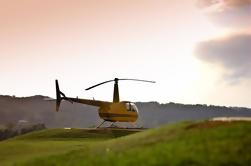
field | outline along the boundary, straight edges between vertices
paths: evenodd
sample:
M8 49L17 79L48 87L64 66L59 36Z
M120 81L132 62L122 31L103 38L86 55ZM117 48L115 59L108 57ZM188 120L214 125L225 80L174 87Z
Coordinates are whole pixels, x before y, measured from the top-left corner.
M84 165L169 165L250 165L251 161L251 122L236 122L204 121L202 122L184 122L170 125L166 125L159 128L146 130L141 132L124 130L108 129L101 129L97 130L89 129L50 129L31 133L0 142L0 166L9 165L59 165L67 165L75 166Z

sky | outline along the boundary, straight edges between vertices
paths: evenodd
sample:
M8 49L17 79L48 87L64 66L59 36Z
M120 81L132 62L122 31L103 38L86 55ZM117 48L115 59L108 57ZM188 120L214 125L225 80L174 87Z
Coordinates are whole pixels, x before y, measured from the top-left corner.
M20 96L45 95L55 98L55 79L59 80L60 88L67 96L112 101L113 82L85 92L86 88L100 82L116 78L132 78L154 80L156 84L127 81L119 81L120 95L121 100L140 101L157 101L161 103L172 102L190 104L200 104L251 107L251 18L251 0L120 0L10 0L0 0L0 94Z

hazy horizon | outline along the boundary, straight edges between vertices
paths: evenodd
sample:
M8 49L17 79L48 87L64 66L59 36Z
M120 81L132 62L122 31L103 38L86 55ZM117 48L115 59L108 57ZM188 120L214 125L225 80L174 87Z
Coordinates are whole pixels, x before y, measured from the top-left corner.
M22 1L16 0L2 0L0 4L0 73L1 77L0 94L5 95L26 96L43 95L55 98L55 79L59 79L60 89L68 96L101 100L112 100L113 82L86 92L85 88L106 80L117 78L136 78L156 81L156 84L124 81L119 83L121 100L140 101L157 101L161 103L176 102L174 103L199 104L251 107L251 22L250 18L251 12L251 0L218 0L214 1L206 0L189 0L185 1L177 0L126 0L122 1L110 0L75 0L71 1L63 0L45 0L41 1L27 0Z

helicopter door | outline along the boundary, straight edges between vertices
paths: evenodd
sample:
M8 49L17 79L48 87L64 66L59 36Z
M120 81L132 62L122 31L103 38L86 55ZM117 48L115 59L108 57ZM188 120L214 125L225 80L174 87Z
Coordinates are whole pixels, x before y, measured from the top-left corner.
M132 112L138 112L137 109L136 105L132 103L126 103L126 107L127 111Z
M129 103L124 104L126 105L126 109L127 111L131 111L131 104Z

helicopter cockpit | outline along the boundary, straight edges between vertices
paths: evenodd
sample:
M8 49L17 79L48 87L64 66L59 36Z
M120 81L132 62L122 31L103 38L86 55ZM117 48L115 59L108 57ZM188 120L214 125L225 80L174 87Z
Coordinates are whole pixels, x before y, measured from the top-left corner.
M138 110L135 104L130 102L126 102L128 103L125 103L127 111L132 112L138 112Z

